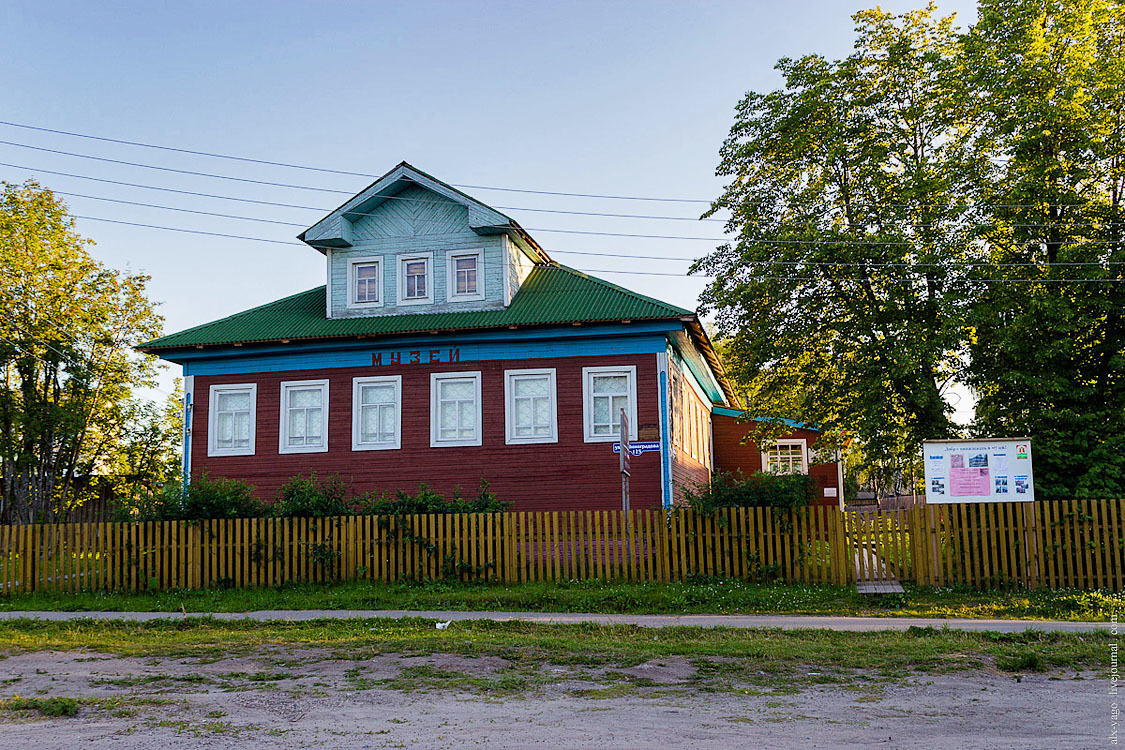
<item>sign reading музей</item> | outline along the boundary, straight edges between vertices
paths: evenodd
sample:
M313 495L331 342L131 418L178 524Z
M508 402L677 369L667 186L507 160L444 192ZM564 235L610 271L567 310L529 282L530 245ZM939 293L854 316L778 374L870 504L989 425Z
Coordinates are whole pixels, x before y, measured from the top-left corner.
M997 502L1022 502L1035 500L1030 438L1009 439L949 440L925 442L923 447L926 499L927 504Z
M395 365L413 365L437 363L452 363L461 361L461 348L441 348L439 349L397 350L377 351L372 354L372 366Z

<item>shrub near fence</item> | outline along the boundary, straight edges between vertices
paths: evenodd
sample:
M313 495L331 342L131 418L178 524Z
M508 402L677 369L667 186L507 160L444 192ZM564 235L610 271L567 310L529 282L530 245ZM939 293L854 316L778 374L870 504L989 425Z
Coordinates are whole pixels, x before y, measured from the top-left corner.
M1066 501L926 507L882 513L845 513L825 506L783 511L765 508L725 508L710 513L681 509L675 511L496 513L346 516L326 518L266 518L0 527L0 585L6 591L54 590L58 591L230 587L348 579L407 580L439 579L520 582L597 579L664 581L713 576L844 585L881 576L928 585L1096 588L1123 589L1123 501Z

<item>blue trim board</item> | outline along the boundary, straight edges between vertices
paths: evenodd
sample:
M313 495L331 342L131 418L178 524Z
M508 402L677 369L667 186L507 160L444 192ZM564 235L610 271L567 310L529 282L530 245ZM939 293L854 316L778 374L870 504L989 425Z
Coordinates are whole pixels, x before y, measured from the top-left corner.
M672 490L672 474L668 411L668 375L666 370L662 370L659 374L661 438L662 498L663 508L671 508L673 499Z
M298 350L305 352L384 348L397 348L435 344L445 347L452 343L471 343L497 341L511 342L547 339L568 339L625 337L656 333L666 334L679 329L665 322L640 322L628 324L591 325L508 330L470 330L463 333L444 331L437 335L371 336L362 339L353 336L343 340L296 340L289 344L273 343L262 345L208 347L204 349L187 348L158 353L161 358L172 362L181 363L192 360L248 356L272 353L291 353Z
M543 336L525 337L496 335L458 338L442 336L365 342L348 342L346 346L334 345L330 347L297 343L283 348L271 347L267 350L230 348L220 352L199 352L183 357L184 375L218 375L242 373L373 366L373 360L380 359L384 365L397 361L416 364L455 361L462 362L496 360L659 353L665 350L665 331L639 331L629 326L621 326L625 331L580 336L556 331L551 338Z
M741 419L746 417L746 411L738 409L734 409L726 407L712 406L712 413L720 415L733 417ZM813 431L818 431L818 427L790 419L780 419L781 422L790 427L797 429L803 429Z

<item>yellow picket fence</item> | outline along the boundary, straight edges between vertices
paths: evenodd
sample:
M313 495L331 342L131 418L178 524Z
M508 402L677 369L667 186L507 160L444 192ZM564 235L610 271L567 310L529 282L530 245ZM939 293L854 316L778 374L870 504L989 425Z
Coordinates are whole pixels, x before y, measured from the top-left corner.
M779 517L765 509L732 509L710 516L689 511L573 512L337 517L317 519L243 519L194 522L92 523L0 527L0 584L4 591L54 590L59 591L274 586L288 582L356 579L401 580L447 579L522 582L587 579L653 581L681 580L694 576L731 576L845 584L848 577L844 556L832 554L834 538L843 534L838 515L808 509Z
M725 509L710 515L689 510L613 512L604 511L392 516L355 516L314 519L246 519L187 522L95 523L0 527L0 591L62 591L274 586L289 582L343 580L491 580L511 583L568 580L680 581L702 576L846 585L856 581L889 580L939 586L1093 588L1121 590L1125 584L1125 500L930 506L889 512L845 513L830 507L783 512L766 509Z

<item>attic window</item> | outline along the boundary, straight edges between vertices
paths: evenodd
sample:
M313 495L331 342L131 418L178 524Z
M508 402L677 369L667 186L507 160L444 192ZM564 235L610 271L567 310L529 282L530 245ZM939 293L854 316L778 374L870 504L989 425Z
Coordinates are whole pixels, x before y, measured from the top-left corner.
M479 251L478 252L449 254L448 259L447 277L448 281L447 296L450 302L462 301L482 300L483 296L480 284L483 271L483 254Z
M432 254L417 256L399 256L399 304L411 304L428 303L433 301L432 276Z
M355 307L382 306L382 265L380 256L373 257L361 257L350 259L348 266L348 281L349 287L348 300L349 306Z

